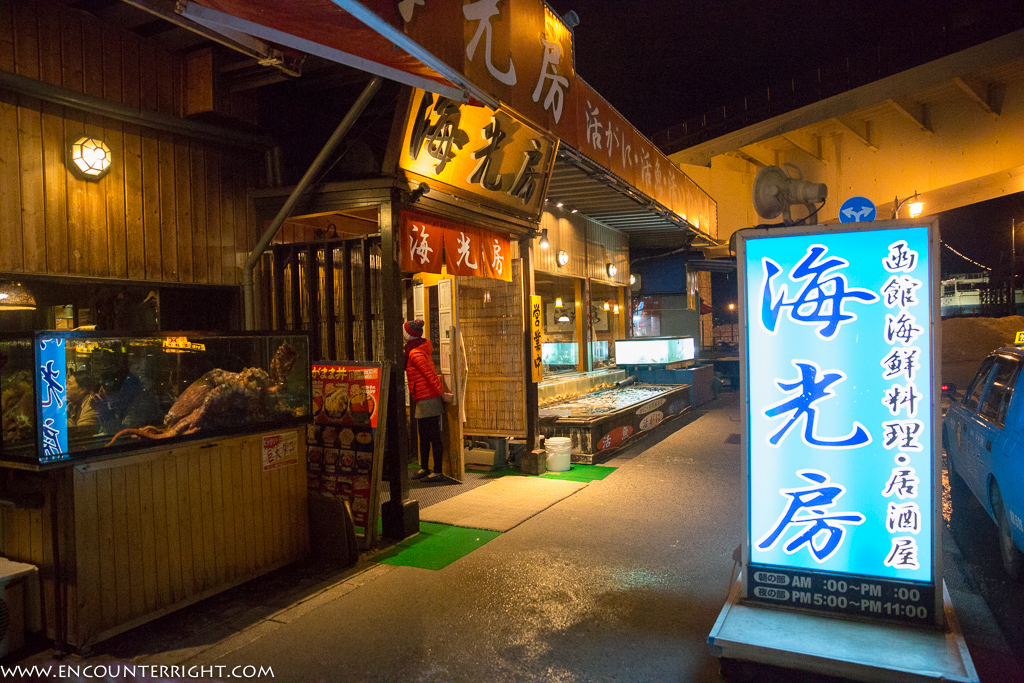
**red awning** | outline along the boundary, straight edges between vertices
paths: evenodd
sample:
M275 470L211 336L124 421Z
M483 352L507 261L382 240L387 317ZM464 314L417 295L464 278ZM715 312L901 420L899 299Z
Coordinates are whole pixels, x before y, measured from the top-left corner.
M433 68L399 47L389 39L331 0L193 0L189 0L180 11L183 16L213 29L223 28L246 33L255 37L416 87L461 100L467 99L464 90ZM375 14L383 20L381 8L374 6ZM396 14L395 3L383 5Z

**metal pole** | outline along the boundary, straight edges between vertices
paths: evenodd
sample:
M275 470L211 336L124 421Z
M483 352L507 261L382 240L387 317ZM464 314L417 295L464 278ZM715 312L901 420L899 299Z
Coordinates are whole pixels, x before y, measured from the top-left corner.
M340 142L361 114L384 80L376 75L367 85L287 199L247 259L243 268L242 281L246 330L255 330L255 315L253 295L253 270L260 257L269 245L284 221L288 218L295 206L329 159Z
M1015 248L1015 219L1011 218L1011 241L1012 245L1011 268L1011 285L1010 289L1011 309L1011 315L1016 315L1016 297L1015 274L1016 267Z

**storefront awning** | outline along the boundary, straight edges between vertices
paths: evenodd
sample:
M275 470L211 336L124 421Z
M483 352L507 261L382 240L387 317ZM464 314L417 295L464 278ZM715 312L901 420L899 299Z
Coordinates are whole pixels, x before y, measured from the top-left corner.
M696 248L715 244L717 240L660 204L640 193L620 179L567 148L561 147L548 188L547 197L551 204L563 203L563 208L578 210L581 214L628 235L631 248L677 248L689 244Z
M209 28L226 33L244 33L269 42L288 47L338 63L460 101L467 100L467 93L486 102L493 99L474 87L462 76L399 32L389 37L388 24L373 28L363 21L367 18L372 20L377 16L369 12L367 17L357 16L365 11L359 3L341 0L270 0L181 0L178 11L184 17Z

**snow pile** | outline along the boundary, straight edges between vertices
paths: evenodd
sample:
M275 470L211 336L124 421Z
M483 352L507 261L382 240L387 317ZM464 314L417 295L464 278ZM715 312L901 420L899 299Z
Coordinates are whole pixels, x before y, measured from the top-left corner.
M1024 331L1024 316L1009 316L1001 318L967 317L953 318L942 321L942 359L943 363L966 361L981 361L993 350L1006 346L1012 346L1017 332Z

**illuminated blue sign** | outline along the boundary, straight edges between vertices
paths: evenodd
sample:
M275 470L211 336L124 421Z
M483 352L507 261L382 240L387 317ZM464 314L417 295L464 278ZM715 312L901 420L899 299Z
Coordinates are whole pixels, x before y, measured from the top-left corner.
M793 607L924 622L936 622L934 568L934 395L931 268L933 227L899 227L877 229L865 225L785 233L776 231L740 235L744 287L746 435L748 488L747 597Z
M39 404L40 444L43 462L59 458L68 453L67 430L68 407L67 402L65 339L61 338L45 337L37 337L37 395Z

